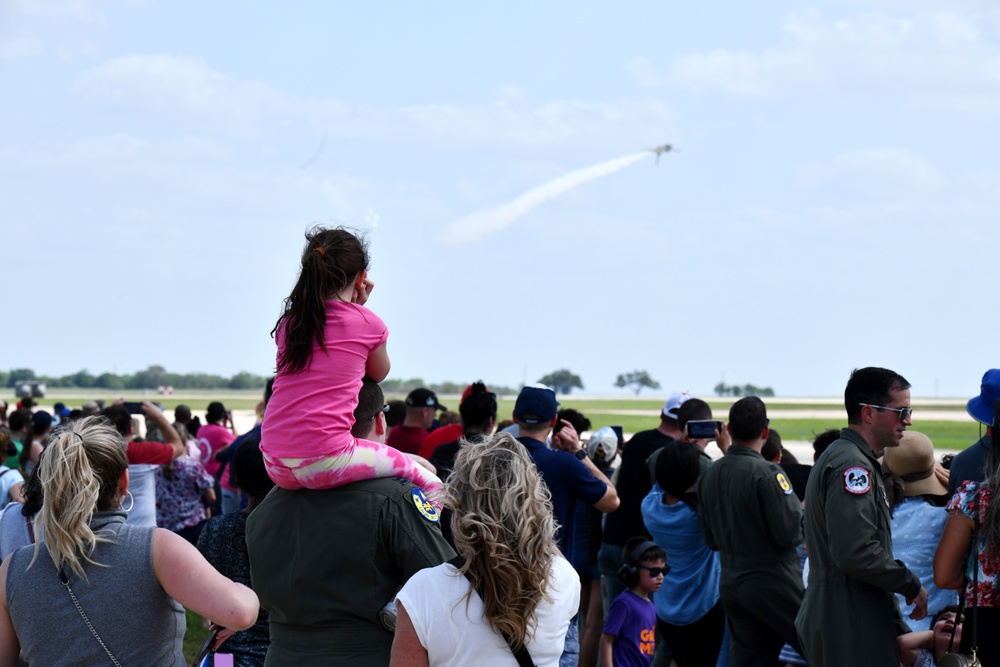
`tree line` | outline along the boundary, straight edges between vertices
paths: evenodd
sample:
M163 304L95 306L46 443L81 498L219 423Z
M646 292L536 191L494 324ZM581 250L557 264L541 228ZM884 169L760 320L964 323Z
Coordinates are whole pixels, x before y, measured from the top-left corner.
M205 373L192 373L184 374L168 372L163 366L153 365L145 369L132 374L116 374L107 372L95 375L84 369L74 373L62 376L37 375L32 369L24 368L0 371L0 386L13 388L23 382L43 382L50 388L92 388L114 390L151 390L163 386L169 386L178 389L261 389L266 385L267 377L242 371L230 377Z

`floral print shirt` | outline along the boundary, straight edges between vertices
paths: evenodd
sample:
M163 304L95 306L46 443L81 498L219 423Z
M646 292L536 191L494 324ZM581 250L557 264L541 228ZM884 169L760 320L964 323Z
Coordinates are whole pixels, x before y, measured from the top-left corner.
M973 519L973 509L976 504L978 494L978 504L975 508L978 514L979 540L974 561L978 569L978 597L974 600L973 581L974 574L972 569L973 559L968 559L966 573L968 582L965 593L967 606L1000 607L1000 598L995 591L997 576L1000 571L1000 559L995 557L988 560L985 553L985 535L982 529L992 497L992 493L989 485L981 485L975 481L967 481L961 485L946 507L947 511L958 509L969 519Z
M214 479L199 462L184 455L172 462L170 478L165 475L162 467L156 470L156 508L157 526L176 532L184 528L199 524L207 518L202 498L205 491L214 486Z

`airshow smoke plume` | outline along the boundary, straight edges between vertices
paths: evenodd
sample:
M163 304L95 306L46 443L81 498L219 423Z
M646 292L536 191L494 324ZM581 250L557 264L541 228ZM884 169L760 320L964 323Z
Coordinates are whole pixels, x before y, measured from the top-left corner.
M596 165L571 172L530 190L506 204L472 214L451 223L444 240L447 244L455 245L475 241L507 227L519 218L541 204L595 179L614 173L650 156L649 152L644 151L601 163Z

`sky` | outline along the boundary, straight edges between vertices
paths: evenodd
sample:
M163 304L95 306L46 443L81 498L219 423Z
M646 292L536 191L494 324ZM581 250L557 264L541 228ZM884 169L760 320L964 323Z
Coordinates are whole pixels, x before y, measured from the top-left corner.
M581 376L587 393L614 394L617 374L643 369L670 391L709 393L716 383L765 385L787 396L839 396L852 368L876 364L897 370L913 384L913 396L972 397L995 358L998 210L1000 202L1000 6L984 0L869 0L718 2L403 3L0 0L0 253L7 289L6 325L0 332L0 366L57 376L78 371L132 373L157 363L177 373L270 374L275 366L271 330L296 277L305 232L312 224L345 225L368 233L374 289L369 305L389 326L390 377L517 386L564 367ZM670 143L676 150L656 158L646 148Z

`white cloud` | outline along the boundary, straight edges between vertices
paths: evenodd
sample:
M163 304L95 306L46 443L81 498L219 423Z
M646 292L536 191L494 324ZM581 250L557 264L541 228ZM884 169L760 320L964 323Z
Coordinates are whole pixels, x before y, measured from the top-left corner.
M800 186L808 188L830 187L845 187L859 194L913 198L916 194L922 196L942 189L946 184L946 179L942 172L925 157L911 150L900 148L870 148L843 152L830 163L808 165L799 169L797 181Z
M658 101L630 101L594 102L581 100L554 100L532 106L518 89L510 86L499 88L493 101L471 106L433 104L386 108L353 107L335 99L297 98L260 81L237 78L216 70L200 58L174 55L131 55L112 59L77 76L72 90L90 102L126 109L136 109L190 130L211 129L231 134L243 135L259 133L268 123L303 122L315 131L329 132L332 136L386 140L406 139L439 144L543 147L578 142L593 142L597 147L621 146L620 141L669 133L674 127L676 115L668 105Z
M965 13L928 11L900 17L872 9L842 18L830 18L814 10L788 15L782 26L781 45L756 51L737 51L723 48L680 55L661 68L643 57L628 62L626 69L641 86L672 86L702 92L718 92L741 96L767 96L815 93L905 94L925 97L946 96L965 105L973 101L1000 103L1000 12L986 8Z

